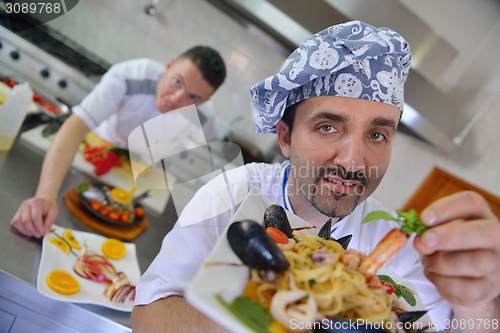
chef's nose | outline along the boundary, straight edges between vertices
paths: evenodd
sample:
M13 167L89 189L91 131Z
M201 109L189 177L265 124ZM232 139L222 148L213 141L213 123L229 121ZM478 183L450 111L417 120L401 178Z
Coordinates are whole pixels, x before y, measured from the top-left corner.
M185 94L184 89L177 89L172 95L172 96L171 100L173 104L178 104L183 99Z
M342 165L348 172L356 172L365 170L365 161L366 147L362 138L346 137L343 141L338 147L337 153L334 159L334 164L338 165Z

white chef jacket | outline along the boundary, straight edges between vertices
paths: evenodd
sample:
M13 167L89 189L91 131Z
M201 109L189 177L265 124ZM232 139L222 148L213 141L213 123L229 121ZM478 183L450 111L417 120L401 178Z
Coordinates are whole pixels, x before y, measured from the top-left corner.
M193 212L210 216L214 216L213 212L218 210L218 198L224 195L226 190L223 177L219 176L201 188L185 208L171 232L164 238L160 252L140 280L136 288L135 305L148 304L158 299L173 295L182 295L185 290L231 219L231 210L190 226L188 221L183 220L188 217L192 218ZM426 309L434 309L428 313L434 322L440 323L451 317L451 306L440 297L432 283L424 276L419 254L414 247L411 239L399 252L383 266L412 283L416 289ZM353 234L349 247L361 252L370 253L384 236L398 224L392 221L379 220L361 224L362 220L368 213L378 210L387 210L375 199L370 197L355 208L353 212L332 226L332 237L337 238ZM228 173L241 171L245 167L247 191L254 189L278 204L292 211L286 191L287 171L288 161L281 164L250 163ZM231 190L234 194L246 184L234 180L234 174L228 177L233 179Z
M153 60L144 58L122 62L114 65L104 74L99 83L82 101L79 105L72 108L72 112L79 116L91 131L95 132L98 136L117 147L127 148L129 134L137 127L149 120L161 115L160 111L156 107L156 89L165 69L165 65ZM174 113L168 113L171 128L165 128L164 133L172 133L172 136L178 136L179 123L186 122L182 115ZM206 132L208 124L213 127L213 119L207 115L202 113L199 118Z

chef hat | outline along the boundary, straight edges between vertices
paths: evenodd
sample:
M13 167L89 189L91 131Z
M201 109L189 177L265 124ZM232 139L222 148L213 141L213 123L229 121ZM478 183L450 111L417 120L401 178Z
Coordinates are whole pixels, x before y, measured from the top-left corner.
M286 108L309 97L326 95L359 98L381 102L398 107L402 112L404 103L404 86L410 67L411 57L409 44L396 32L388 28L377 28L359 21L353 21L330 27L312 36L290 55L281 66L279 73L264 80L251 88L251 100L252 118L257 126L257 134L276 133L275 125L281 118Z

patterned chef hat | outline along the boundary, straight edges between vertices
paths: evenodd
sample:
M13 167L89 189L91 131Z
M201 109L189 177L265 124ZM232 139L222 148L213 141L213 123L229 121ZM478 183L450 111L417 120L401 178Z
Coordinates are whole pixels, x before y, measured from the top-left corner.
M396 32L387 28L377 28L359 21L353 21L330 27L314 35L308 39L285 60L278 73L251 87L251 100L252 118L257 126L257 134L276 133L275 125L281 118L286 108L309 97L326 95L359 98L381 102L395 106L402 111L404 103L404 87L411 63L410 45Z

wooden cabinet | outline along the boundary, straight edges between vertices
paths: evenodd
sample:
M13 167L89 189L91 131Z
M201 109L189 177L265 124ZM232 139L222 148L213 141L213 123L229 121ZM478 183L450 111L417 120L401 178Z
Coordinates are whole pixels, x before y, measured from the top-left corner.
M435 167L412 196L406 203L401 210L405 211L410 209L414 209L418 212L420 212L430 204L440 198L460 191L471 190L479 193L487 200L493 213L500 219L500 198L497 197L446 172L436 167Z

